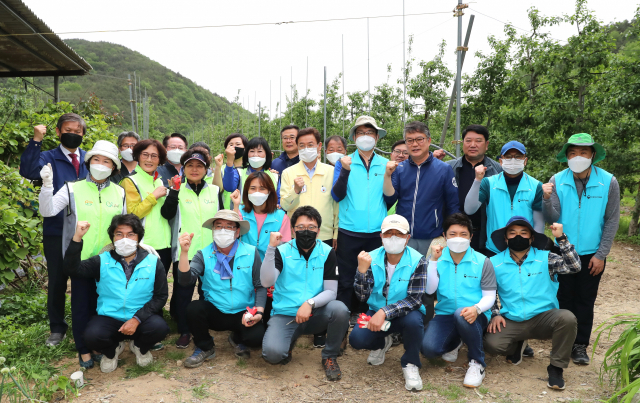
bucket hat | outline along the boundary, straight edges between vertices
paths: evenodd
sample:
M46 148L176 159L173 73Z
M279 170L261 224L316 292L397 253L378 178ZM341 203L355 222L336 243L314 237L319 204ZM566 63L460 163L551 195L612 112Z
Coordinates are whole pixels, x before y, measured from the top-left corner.
M213 225L216 220L221 219L238 223L240 227L240 235L246 234L250 229L250 224L248 221L240 219L240 216L235 211L223 209L218 211L214 216L214 217L207 220L201 226L208 229L213 229Z
M368 124L372 125L378 132L378 138L380 139L386 136L387 132L376 124L375 118L368 116L364 115L359 117L358 117L354 125L350 130L349 135L349 140L353 141L353 137L355 133L355 131L358 127L363 125Z
M557 161L562 162L567 162L567 158L566 154L568 147L572 145L583 146L592 146L595 150L595 155L593 159L594 164L605 159L606 155L605 149L599 144L595 142L590 134L584 133L579 133L571 136L567 142L563 147L556 157Z
M104 156L111 159L119 170L121 167L121 163L118 157L118 149L116 145L108 141L104 140L98 140L94 145L92 149L85 154L85 162L89 161L93 156L98 155Z

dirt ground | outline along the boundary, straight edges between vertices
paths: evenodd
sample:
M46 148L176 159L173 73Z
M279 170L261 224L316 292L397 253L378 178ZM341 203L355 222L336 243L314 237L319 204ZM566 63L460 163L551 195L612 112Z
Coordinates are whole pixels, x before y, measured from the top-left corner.
M463 388L462 383L466 370L466 349L462 348L457 363L445 365L444 361L430 362L423 358L422 377L425 390L418 393L406 392L400 364L403 346L394 347L388 352L385 363L377 368L366 364L368 351L358 351L348 348L344 356L338 359L343 375L339 382L326 382L321 365L320 351L312 348L312 337L301 337L294 350L292 362L285 366L272 366L261 359L259 351L253 351L250 359L245 362L236 359L227 341L227 332L212 332L216 341L216 358L195 369L182 368L182 360L193 352L193 342L187 350L175 349L176 334L169 335L163 350L154 353L156 371L128 379L126 369L134 366L135 358L128 348L123 352L117 371L103 375L97 367L84 373L88 382L74 401L110 403L125 402L212 402L216 401L301 402L353 401L360 402L447 402L458 401L481 402L590 402L606 396L609 388L600 384L598 374L603 353L612 343L606 340L597 348L594 360L590 366L579 367L572 364L565 372L566 390L556 391L546 388L550 346L550 341L529 341L535 352L535 358L526 358L518 367L507 363L504 357L487 356L487 375L480 389ZM640 302L636 296L640 290L640 280L637 274L640 267L640 247L616 243L612 249L602 281L595 311L596 326L616 313L634 313L640 311ZM77 369L77 360L69 359L61 362L63 374L68 375Z

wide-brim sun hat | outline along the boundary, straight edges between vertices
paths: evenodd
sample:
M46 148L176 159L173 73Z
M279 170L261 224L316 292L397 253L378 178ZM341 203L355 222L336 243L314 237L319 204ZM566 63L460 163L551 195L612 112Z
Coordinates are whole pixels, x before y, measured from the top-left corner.
M116 145L108 141L104 140L98 140L90 151L86 152L84 161L86 162L90 160L93 156L98 155L104 156L111 159L119 170L121 167L121 163L118 157L118 149Z
M248 221L240 219L240 217L237 212L230 210L224 209L218 211L214 216L214 217L207 220L201 226L208 229L213 229L213 225L216 220L221 219L238 223L240 227L240 235L243 235L249 232L250 228L250 224Z
M593 159L594 164L605 159L606 155L605 149L599 144L595 142L590 134L584 133L579 133L571 136L567 142L563 147L556 157L557 161L562 162L567 162L568 160L566 155L568 147L573 145L578 146L592 146L595 150L595 155Z
M378 138L380 139L387 135L387 131L377 125L375 119L369 116L364 115L359 117L358 117L354 125L350 130L349 135L349 140L353 142L353 137L357 128L366 124L369 124L375 128L378 132Z
M505 235L508 228L513 225L518 225L527 227L531 232L534 239L532 242L531 246L540 249L545 249L548 242L548 237L543 233L537 232L526 218L521 216L512 216L504 227L496 230L491 235L491 239L498 250L502 252L508 248L507 243L505 239Z

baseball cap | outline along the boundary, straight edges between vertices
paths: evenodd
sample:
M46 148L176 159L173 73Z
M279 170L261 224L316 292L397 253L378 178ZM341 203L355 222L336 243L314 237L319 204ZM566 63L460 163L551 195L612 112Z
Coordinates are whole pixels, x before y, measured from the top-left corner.
M409 223L404 217L397 214L393 214L386 217L383 221L381 227L381 232L384 233L392 229L395 229L405 234L409 233L410 229Z
M502 147L501 151L501 155L505 155L506 152L512 149L514 149L526 155L526 149L524 145L518 141L512 140L507 143Z

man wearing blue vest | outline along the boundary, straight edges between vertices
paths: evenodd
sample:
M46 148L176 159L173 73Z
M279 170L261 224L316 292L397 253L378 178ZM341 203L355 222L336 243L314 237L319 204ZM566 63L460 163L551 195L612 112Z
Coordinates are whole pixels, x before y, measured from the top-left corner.
M513 216L524 216L538 232L544 232L544 220L542 212L542 183L523 172L528 160L524 145L516 141L510 141L502 147L500 161L503 171L497 175L485 177L487 166L479 165L475 167L476 178L466 197L464 210L467 215L474 215L482 205L486 206L486 232L487 236L486 247L486 253L490 256L499 252L492 240L491 236L494 231L502 227Z
M563 232L563 225L556 223L550 226L560 250L560 255L542 249L546 247L548 240L544 233L536 232L526 217L514 216L507 222L506 226L495 231L492 235L493 243L501 252L491 258L497 281L497 288L501 309L496 302L492 310L492 318L484 338L484 346L487 353L507 356L507 361L515 365L521 364L522 354L528 344L527 339L552 340L550 364L547 368L549 378L547 386L553 389L564 389L563 369L568 367L573 343L577 329L576 317L568 310L560 309L557 297L558 283L558 275L573 275L580 271L580 259L574 247Z
M358 257L358 271L355 277L355 289L359 298L368 303L369 309L366 314L372 318L368 321L359 321L363 327L355 326L348 340L354 349L365 349L372 350L367 360L370 365L382 365L385 360L385 355L392 345L392 333L402 333L405 352L401 359L401 365L405 381L405 388L410 391L422 389L422 382L419 372L421 365L419 352L424 330L423 320L425 311L421 300L426 288L426 261L423 255L407 245L411 236L409 222L403 217L397 214L386 217L381 226L381 238L383 246L369 253L362 250Z
M169 332L169 328L162 316L162 308L168 299L168 289L165 270L155 251L147 246L143 247L138 243L144 236L145 231L140 219L133 214L115 215L107 231L114 249L81 261L83 243L82 239L91 226L87 221L78 221L77 228L64 257L65 274L76 277L95 279L98 292L97 315L92 317L86 326L84 337L87 347L103 355L100 361L101 371L105 373L113 372L117 368L119 355L124 351L126 338L130 340L129 347L136 358L136 363L141 366L148 366L153 360L150 350L152 346L164 339Z
M54 195L66 182L74 181L85 178L89 172L84 163L85 151L79 148L86 132L86 123L80 116L74 113L68 113L63 115L57 120L56 133L61 142L60 146L48 151L42 151L43 140L47 129L44 125L34 127L34 136L25 149L20 160L20 175L30 180L42 180L52 186ZM57 345L64 339L68 326L65 320L65 296L68 278L64 273L63 266L63 242L62 238L64 210L54 216L44 218L43 227L43 250L47 262L48 278L48 292L47 307L51 333L45 344L51 346ZM40 171L50 163L53 178L48 177L41 178Z
M249 231L249 222L241 219L236 212L229 210L219 210L213 217L204 222L201 227L213 230L213 243L198 251L189 262L189 250L194 234L184 233L178 238L181 251L178 266L178 282L185 287L193 287L198 277L202 284L204 299L190 302L187 308L187 320L189 331L193 334L195 347L193 354L184 361L184 366L189 368L200 367L204 361L215 357L215 347L214 340L209 333L209 329L216 331L231 331L228 340L238 358L250 358L249 347L260 347L265 329L262 320L267 294L266 289L261 286L260 279L261 260L256 247L242 242L238 238ZM256 309L255 315L246 316L247 308Z
M604 159L606 155L604 148L593 140L590 134L582 133L571 136L567 143L556 157L559 162L568 162L568 168L552 177L549 183L543 185L543 210L546 222L556 222L562 223L569 238L574 244L580 258L582 270L578 274L561 278L558 295L560 307L572 311L578 320L578 330L571 354L574 363L584 365L589 364L589 356L586 350L589 344L594 315L594 307L599 285L612 244L619 225L620 211L620 189L616 178L606 171L594 165Z
M360 302L354 291L354 279L357 269L359 252L364 251L369 252L381 246L380 229L382 221L386 217L388 208L394 204L386 204L383 195L383 179L388 160L376 154L374 149L377 142L386 135L386 131L376 125L375 119L368 116L359 116L350 131L349 140L356 142L357 151L336 161L334 172L333 186L331 193L335 201L339 203L339 240L336 251L339 271L338 300L343 302L351 311L350 326L354 327L359 313L367 310L366 304Z
M480 387L485 376L485 364L482 336L488 324L492 307L496 298L496 280L494 270L490 260L470 246L473 232L473 225L471 219L463 213L456 213L446 218L443 226L447 246L434 245L428 266L427 293L437 293L438 303L435 308L436 315L428 324L422 344L422 352L428 359L440 356L446 361L453 362L457 360L458 352L463 343L467 345L469 367L463 382L464 386L472 388Z
M322 217L316 209L310 206L303 206L296 209L291 218L291 223L296 238L280 246L281 234L273 231L270 236L270 241L261 270L261 282L264 287L275 286L273 293L273 307L267 330L263 340L262 357L271 364L288 364L292 358L292 350L298 337L304 334L317 334L326 332L326 342L321 354L323 367L328 380L333 381L341 379L341 372L337 362L341 344L347 333L349 324L349 311L343 303L336 300L338 285L338 277L335 252L332 247L317 239L322 223Z

